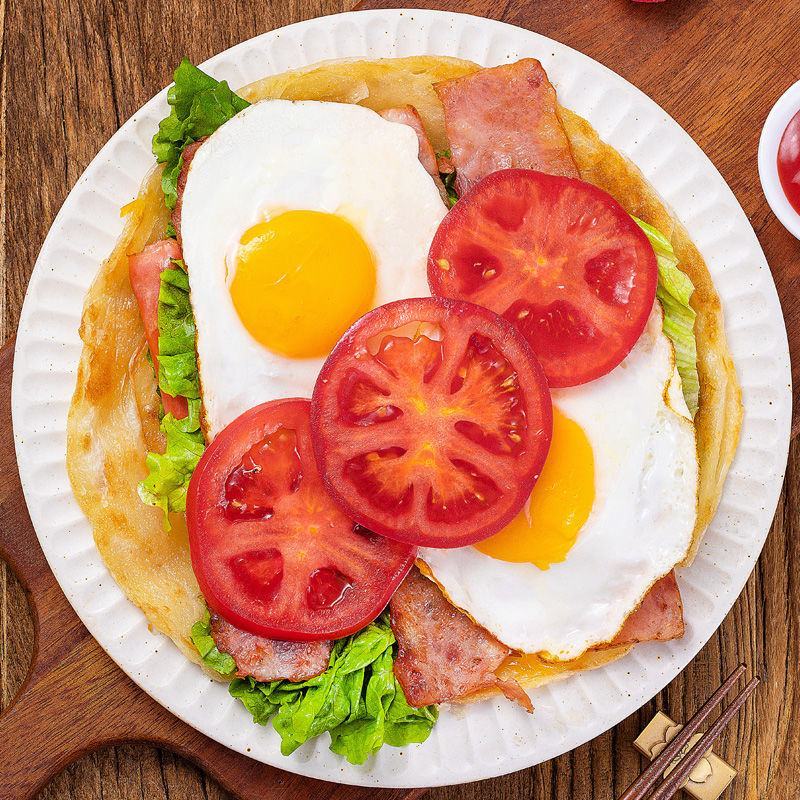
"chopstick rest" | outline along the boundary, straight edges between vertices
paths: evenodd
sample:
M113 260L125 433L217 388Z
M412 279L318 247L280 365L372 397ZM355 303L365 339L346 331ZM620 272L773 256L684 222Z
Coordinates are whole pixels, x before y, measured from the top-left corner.
M724 707L719 715L709 726L694 746L690 749L690 739L721 705L727 695L745 673L746 665L740 664L687 722L670 736L664 730L655 745L661 754L653 756L651 762L620 796L617 800L643 800L648 797L652 800L667 800L680 792L700 763L708 760L711 748L726 726L738 714L760 682L759 676L753 676L738 694ZM710 776L707 768L701 769L698 776L706 772L706 781ZM663 782L657 785L662 774L664 775Z
M710 750L693 770L683 788L688 794L697 800L717 800L731 783L738 771ZM660 710L633 743L637 750L652 761L662 752L683 727ZM664 778L669 775L683 756L701 738L702 733L696 732L664 771Z

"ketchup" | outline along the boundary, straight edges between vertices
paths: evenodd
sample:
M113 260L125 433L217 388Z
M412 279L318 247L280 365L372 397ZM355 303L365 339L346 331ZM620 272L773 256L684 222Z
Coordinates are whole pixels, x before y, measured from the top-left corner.
M800 214L800 111L798 111L789 123L782 137L778 151L778 174L784 192L791 206Z

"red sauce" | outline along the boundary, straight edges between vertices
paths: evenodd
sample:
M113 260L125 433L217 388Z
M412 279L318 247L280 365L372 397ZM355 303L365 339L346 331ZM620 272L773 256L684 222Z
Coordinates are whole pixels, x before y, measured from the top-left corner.
M784 192L791 206L800 214L800 111L798 111L789 123L782 137L778 151L778 174Z

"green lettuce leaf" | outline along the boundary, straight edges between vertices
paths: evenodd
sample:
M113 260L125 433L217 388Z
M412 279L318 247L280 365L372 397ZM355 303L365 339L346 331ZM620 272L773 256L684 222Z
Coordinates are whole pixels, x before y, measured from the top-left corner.
M266 684L258 683L251 678L234 679L229 686L229 692L233 697L238 698L253 717L255 723L265 726L273 715L279 708L279 704L270 700L269 696L273 683Z
M455 187L456 172L454 168L451 172L440 172L439 174L446 191L448 203L448 207L452 208L458 200L458 196ZM449 148L436 153L437 159L452 159L452 152Z
M219 82L199 69L185 57L174 73L174 84L169 89L167 98L172 112L162 120L152 142L152 150L158 162L165 164L161 181L167 207L173 209L177 200L177 182L182 164L182 152L184 147L210 134L250 104L231 90L225 81Z
M142 502L163 509L165 529L169 530L168 512L184 512L186 505L186 494L191 476L205 448L205 443L200 424L200 400L190 400L188 404L189 414L185 419L177 420L170 414L166 414L161 421L161 429L166 435L166 448L164 453L149 452L145 461L149 473L139 485L138 492Z
M455 188L456 171L454 170L448 173L440 173L440 176L444 185L447 195L449 208L452 208L458 200L458 195Z
M196 399L200 398L200 388L195 348L196 329L190 301L188 276L182 262L174 261L176 268L162 270L158 312L159 336L159 371L158 380L160 389L170 395Z
M657 295L664 311L663 328L664 332L673 343L675 351L677 368L681 378L684 397L693 417L699 407L699 379L697 367L697 353L694 327L696 314L689 304L694 288L689 277L681 270L670 241L657 229L634 216L635 221L646 234L654 250L657 259L659 275Z
M162 271L158 312L159 334L159 390L174 396L185 396L188 400L188 417L178 420L168 413L161 419L161 428L167 440L164 453L151 452L146 456L147 475L137 488L142 502L163 509L165 529L170 529L168 513L185 511L187 490L190 478L205 448L205 442L200 423L200 387L195 348L195 325L189 298L188 277L179 261L176 266Z
M230 677L236 670L235 660L228 654L219 651L211 635L210 614L207 610L203 618L193 625L190 632L190 637L202 659L204 664L224 677Z
M386 714L384 737L387 744L398 747L411 743L421 743L427 739L433 726L438 718L438 707L434 705L417 708L410 706L400 685L395 677L394 682L394 694L389 704Z
M385 743L396 747L426 740L439 714L434 705L419 709L410 707L393 672L395 639L385 615L358 633L335 642L328 669L320 675L300 683L284 681L261 683L250 677L231 681L229 692L240 699L258 724L265 725L270 718L281 739L281 752L287 756L308 740L328 731L331 739L330 749L354 764L361 764Z

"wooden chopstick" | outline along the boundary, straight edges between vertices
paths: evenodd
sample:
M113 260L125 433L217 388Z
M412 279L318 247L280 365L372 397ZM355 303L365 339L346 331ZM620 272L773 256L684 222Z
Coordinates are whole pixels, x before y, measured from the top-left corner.
M759 676L754 676L737 696L727 707L718 718L684 757L664 781L651 796L650 800L667 800L678 792L696 766L716 740L732 717L736 714L759 683Z
M720 687L715 691L658 756L645 769L641 774L625 791L617 800L642 800L644 794L658 782L660 776L697 730L706 720L745 671L745 664L740 664L728 677Z

